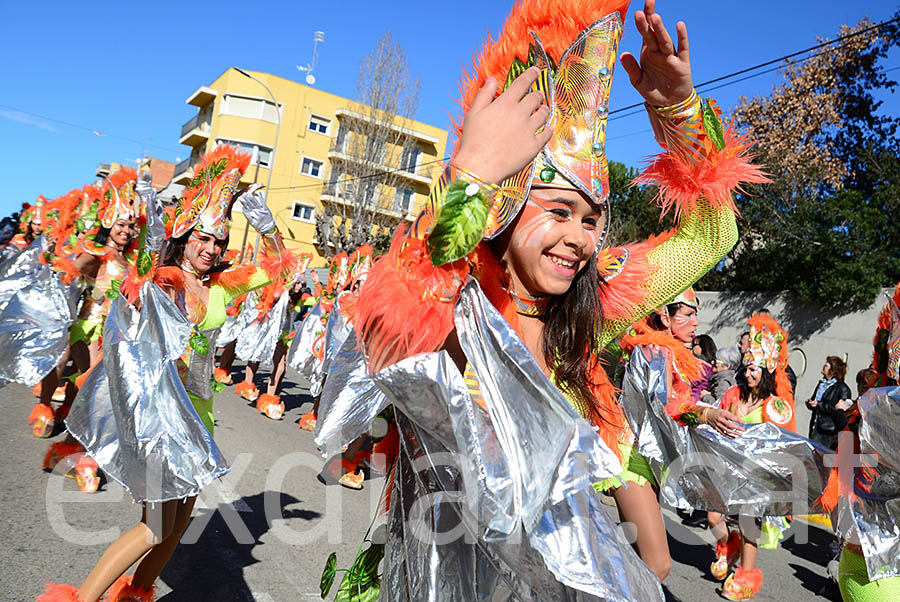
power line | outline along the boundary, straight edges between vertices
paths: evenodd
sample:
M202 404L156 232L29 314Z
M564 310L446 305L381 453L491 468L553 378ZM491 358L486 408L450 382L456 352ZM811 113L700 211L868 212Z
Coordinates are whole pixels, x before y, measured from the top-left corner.
M899 21L900 16L893 19L877 24L856 32L830 40L806 49L802 50L774 59L725 75L703 82L694 86L698 90L712 84L765 67L823 48L886 26ZM609 116L641 107L645 104L641 102L614 110L609 112ZM778 70L780 67L750 76L739 81L744 81L753 77ZM621 118L638 113L637 112L619 117ZM725 85L710 89L717 89Z
M5 109L47 121L60 124L69 127L89 132L97 136L111 138L129 142L140 145L178 153L182 151L150 143L100 131L96 129L76 124L59 119L16 108L6 105L0 104L0 107Z

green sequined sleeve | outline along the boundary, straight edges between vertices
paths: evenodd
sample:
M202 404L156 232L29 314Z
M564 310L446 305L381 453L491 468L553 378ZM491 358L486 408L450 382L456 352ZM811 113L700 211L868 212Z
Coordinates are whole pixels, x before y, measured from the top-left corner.
M726 207L715 208L704 198L697 200L697 211L683 214L676 232L657 246L646 252L646 260L636 259L638 265L630 266L626 265L625 269L645 271L644 281L638 296L640 300L635 303L621 315L606 318L601 340L604 347L632 324L667 303L698 280L721 261L738 241L738 231L734 212ZM631 286L632 280L616 278L608 283L608 287Z
M229 287L226 291L225 296L225 306L229 305L233 300L240 296L256 289L260 288L269 284L270 280L264 270L258 268L250 277L245 284L233 288Z

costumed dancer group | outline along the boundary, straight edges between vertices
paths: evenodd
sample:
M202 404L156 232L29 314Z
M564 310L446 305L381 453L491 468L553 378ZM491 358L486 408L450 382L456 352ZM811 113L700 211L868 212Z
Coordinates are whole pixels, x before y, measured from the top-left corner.
M830 511L843 545L840 586L846 600L894 600L900 573L900 530L891 511L900 465L894 433L900 359L900 289L879 325L873 371L879 384L858 401L855 450L877 455L877 466L843 471L826 464L828 450L796 433L793 392L787 376L787 333L765 310L753 315L740 383L710 405L693 386L702 368L689 349L701 309L691 286L726 255L738 240L733 192L767 178L751 161L751 142L722 124L718 107L693 89L686 26L679 22L674 42L651 0L634 17L643 41L639 58L624 52L621 63L646 106L656 139L662 149L638 180L658 185L661 210L676 213L676 228L648 240L614 248L605 244L611 216L605 144L609 94L628 0L524 0L516 4L498 40L488 39L461 88L463 113L454 154L413 224L397 229L388 252L373 263L371 248L336 257L314 295L303 295L297 285L312 259L288 253L256 186L237 190L249 157L225 145L206 155L173 215L164 214L146 174L115 173L104 188L88 187L29 209L0 266L0 344L25 340L3 364L0 379L41 386L31 423L40 436L65 419L72 447L48 452L48 464L75 453L88 491L100 469L143 503L141 521L109 547L80 587L52 584L38 600L55 601L152 600L153 584L176 547L200 489L229 470L213 435L212 392L229 381L235 355L249 364L238 391L273 420L284 414L278 391L287 364L309 377L316 407L299 421L327 457L321 480L361 488L363 464L386 473L383 505L342 588L364 599L407 601L542 600L659 600L671 565L659 499L676 508L706 510L715 540L710 569L728 600L752 600L763 586L756 549L776 546L799 502ZM234 201L263 238L261 267L224 261ZM631 544L601 508L598 490L613 496L622 520L635 526ZM272 375L263 396L252 382L259 362L271 362ZM331 555L321 582L323 598L333 583L336 559ZM791 483L798 458L807 472L799 498ZM33 295L51 296L37 322ZM292 336L293 308L310 309ZM58 392L69 356L76 369ZM220 368L214 368L215 348L224 347ZM56 412L50 404L54 394L65 400Z

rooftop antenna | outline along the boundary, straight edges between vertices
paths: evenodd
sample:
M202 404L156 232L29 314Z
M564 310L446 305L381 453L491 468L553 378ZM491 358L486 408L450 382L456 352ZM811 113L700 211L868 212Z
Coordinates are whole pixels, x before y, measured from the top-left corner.
M314 46L312 60L310 63L305 66L297 65L296 67L299 71L307 73L305 80L307 84L311 86L315 84L316 80L315 76L313 74L313 70L315 69L317 61L317 46L320 42L324 43L325 39L325 32L318 30L314 34Z

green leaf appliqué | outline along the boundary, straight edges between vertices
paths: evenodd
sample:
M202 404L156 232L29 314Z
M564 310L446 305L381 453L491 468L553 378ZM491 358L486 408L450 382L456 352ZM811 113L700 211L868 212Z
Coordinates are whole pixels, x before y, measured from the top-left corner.
M447 189L444 202L440 208L426 243L433 266L440 266L457 260L471 253L482 239L489 210L490 204L480 189L473 195L466 195L466 189L469 183L463 180L456 180Z
M724 150L725 146L724 129L722 123L708 99L702 101L703 126L707 135L712 141L718 151Z

